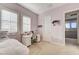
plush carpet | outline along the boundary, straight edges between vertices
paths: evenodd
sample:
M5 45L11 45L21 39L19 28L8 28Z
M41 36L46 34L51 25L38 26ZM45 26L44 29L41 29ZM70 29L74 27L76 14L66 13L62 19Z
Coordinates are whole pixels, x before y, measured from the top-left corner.
M41 43L36 43L32 45L29 47L30 51L30 55L78 55L79 53L79 47L77 46L69 45L65 46L55 45L57 44L52 44L48 42L39 42Z

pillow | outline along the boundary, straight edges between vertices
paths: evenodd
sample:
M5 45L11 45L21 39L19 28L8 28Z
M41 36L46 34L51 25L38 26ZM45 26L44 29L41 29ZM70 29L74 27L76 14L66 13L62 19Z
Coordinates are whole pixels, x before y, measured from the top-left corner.
M5 31L0 31L0 38L7 38L8 37L7 34L9 32Z

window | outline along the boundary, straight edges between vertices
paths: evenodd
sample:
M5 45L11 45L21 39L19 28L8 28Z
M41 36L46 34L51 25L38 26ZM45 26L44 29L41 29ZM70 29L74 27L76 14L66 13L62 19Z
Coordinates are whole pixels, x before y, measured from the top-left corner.
M17 32L17 14L16 14L12 12L10 12L6 10L1 10L1 30L11 32Z
M71 22L71 28L76 28L76 22Z
M67 29L77 28L77 26L76 21L70 21L65 24L65 25Z
M70 28L70 23L66 23L66 28Z
M31 30L31 18L24 16L23 17L23 32L27 32Z

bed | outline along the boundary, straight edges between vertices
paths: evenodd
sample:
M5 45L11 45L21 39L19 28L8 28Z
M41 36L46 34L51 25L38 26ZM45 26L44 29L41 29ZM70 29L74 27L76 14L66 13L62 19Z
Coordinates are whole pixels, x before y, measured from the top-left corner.
M17 40L15 39L11 39L7 37L4 38L0 38L0 49L0 55L25 55L29 54L29 48L28 50L27 46L24 45ZM2 34L1 31L0 33L1 35ZM0 37L2 36L0 35Z

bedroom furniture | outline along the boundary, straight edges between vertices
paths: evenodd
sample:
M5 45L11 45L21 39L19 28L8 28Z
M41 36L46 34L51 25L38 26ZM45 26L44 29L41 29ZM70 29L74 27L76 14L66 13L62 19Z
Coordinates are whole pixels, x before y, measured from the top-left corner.
M37 42L40 42L40 34L37 34Z
M0 55L25 55L29 54L29 48L28 50L27 46L24 45L17 40L15 39L3 38L5 39L1 39L4 41L0 41Z
M7 35L7 31L0 31L0 55L25 55L29 54L29 48L28 50L27 46L24 45L17 40L15 39L10 39Z
M40 42L40 34L35 34L37 35L33 35L31 39L31 43L34 44L32 43L36 43Z
M7 38L8 36L7 35L8 31L0 31L0 39Z
M30 46L31 44L31 35L23 35L22 38L22 43L27 46Z
M30 32L27 33L27 32L23 34L21 34L22 39L22 43L26 46L29 46L33 44L33 43L37 43L40 42L40 34L36 33L32 31Z
M37 42L37 37L35 32L34 31L30 31L32 32L31 42L32 44Z

